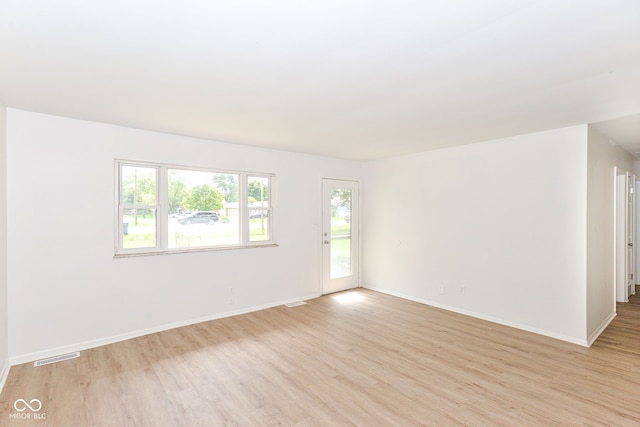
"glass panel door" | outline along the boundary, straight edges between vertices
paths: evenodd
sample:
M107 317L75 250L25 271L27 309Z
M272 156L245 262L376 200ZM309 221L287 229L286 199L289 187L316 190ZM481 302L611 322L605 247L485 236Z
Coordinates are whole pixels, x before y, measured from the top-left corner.
M352 265L351 242L352 238L351 227L352 189L334 188L331 192L331 198L330 255L331 260L330 271L330 278L335 279L350 276L352 273Z
M347 181L328 179L323 179L323 186L323 293L330 293L359 286L359 276L358 261L359 257L358 232L358 183L354 181Z

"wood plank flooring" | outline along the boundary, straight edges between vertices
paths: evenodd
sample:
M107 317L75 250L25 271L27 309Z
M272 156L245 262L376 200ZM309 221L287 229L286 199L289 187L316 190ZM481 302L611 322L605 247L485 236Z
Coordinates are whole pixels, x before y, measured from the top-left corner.
M257 426L274 425L297 426L455 426L535 426L546 425L623 426L640 425L640 305L620 304L618 316L590 349L359 288L356 292L325 296L293 308L280 307L163 332L85 351L80 358L35 368L30 363L13 367L0 400L0 426ZM43 419L17 419L14 403L18 399L40 399ZM348 295L351 302L338 300Z

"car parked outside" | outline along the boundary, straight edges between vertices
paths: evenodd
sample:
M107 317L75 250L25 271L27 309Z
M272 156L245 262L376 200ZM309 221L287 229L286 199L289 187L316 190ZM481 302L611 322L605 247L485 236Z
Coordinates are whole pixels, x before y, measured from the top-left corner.
M249 216L250 219L263 218L268 218L269 214L269 212L265 210L261 211L253 211Z
M205 224L214 224L219 221L219 217L218 213L211 211L200 211L198 212L194 212L183 217L178 219L178 223L185 225L198 223Z

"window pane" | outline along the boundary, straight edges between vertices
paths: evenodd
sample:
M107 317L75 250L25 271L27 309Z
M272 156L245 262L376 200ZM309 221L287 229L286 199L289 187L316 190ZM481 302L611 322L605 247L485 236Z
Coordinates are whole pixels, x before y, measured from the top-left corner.
M124 205L156 205L156 168L132 166L122 166L121 171L121 203Z
M269 195L269 177L253 177L249 176L248 179L248 190L247 188L249 207L268 207Z
M203 246L230 245L240 243L240 231L238 197L239 192L238 188L239 178L238 174L227 174L199 171L193 171L177 169L168 169L168 242L169 248L179 248Z
M270 198L269 177L263 177L249 176L247 180L247 189L249 213L249 240L252 242L270 240L270 235L269 200Z
M270 240L270 224L269 211L265 209L249 209L249 238L251 242Z
M331 196L332 210L331 229L331 268L330 275L332 279L349 276L352 274L351 255L351 213L352 191L347 189L333 189Z
M132 248L144 248L156 246L156 209L125 209L123 215L123 248L127 249Z

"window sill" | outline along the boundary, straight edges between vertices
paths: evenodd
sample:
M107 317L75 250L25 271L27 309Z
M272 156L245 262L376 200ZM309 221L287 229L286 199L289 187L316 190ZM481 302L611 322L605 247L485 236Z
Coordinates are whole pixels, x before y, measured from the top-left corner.
M113 258L123 258L145 256L167 255L176 254L181 254L199 252L224 251L230 250L249 249L279 247L278 243L269 243L267 244L256 244L248 245L230 246L208 247L189 248L165 250L152 250L141 252L123 252L114 254Z

